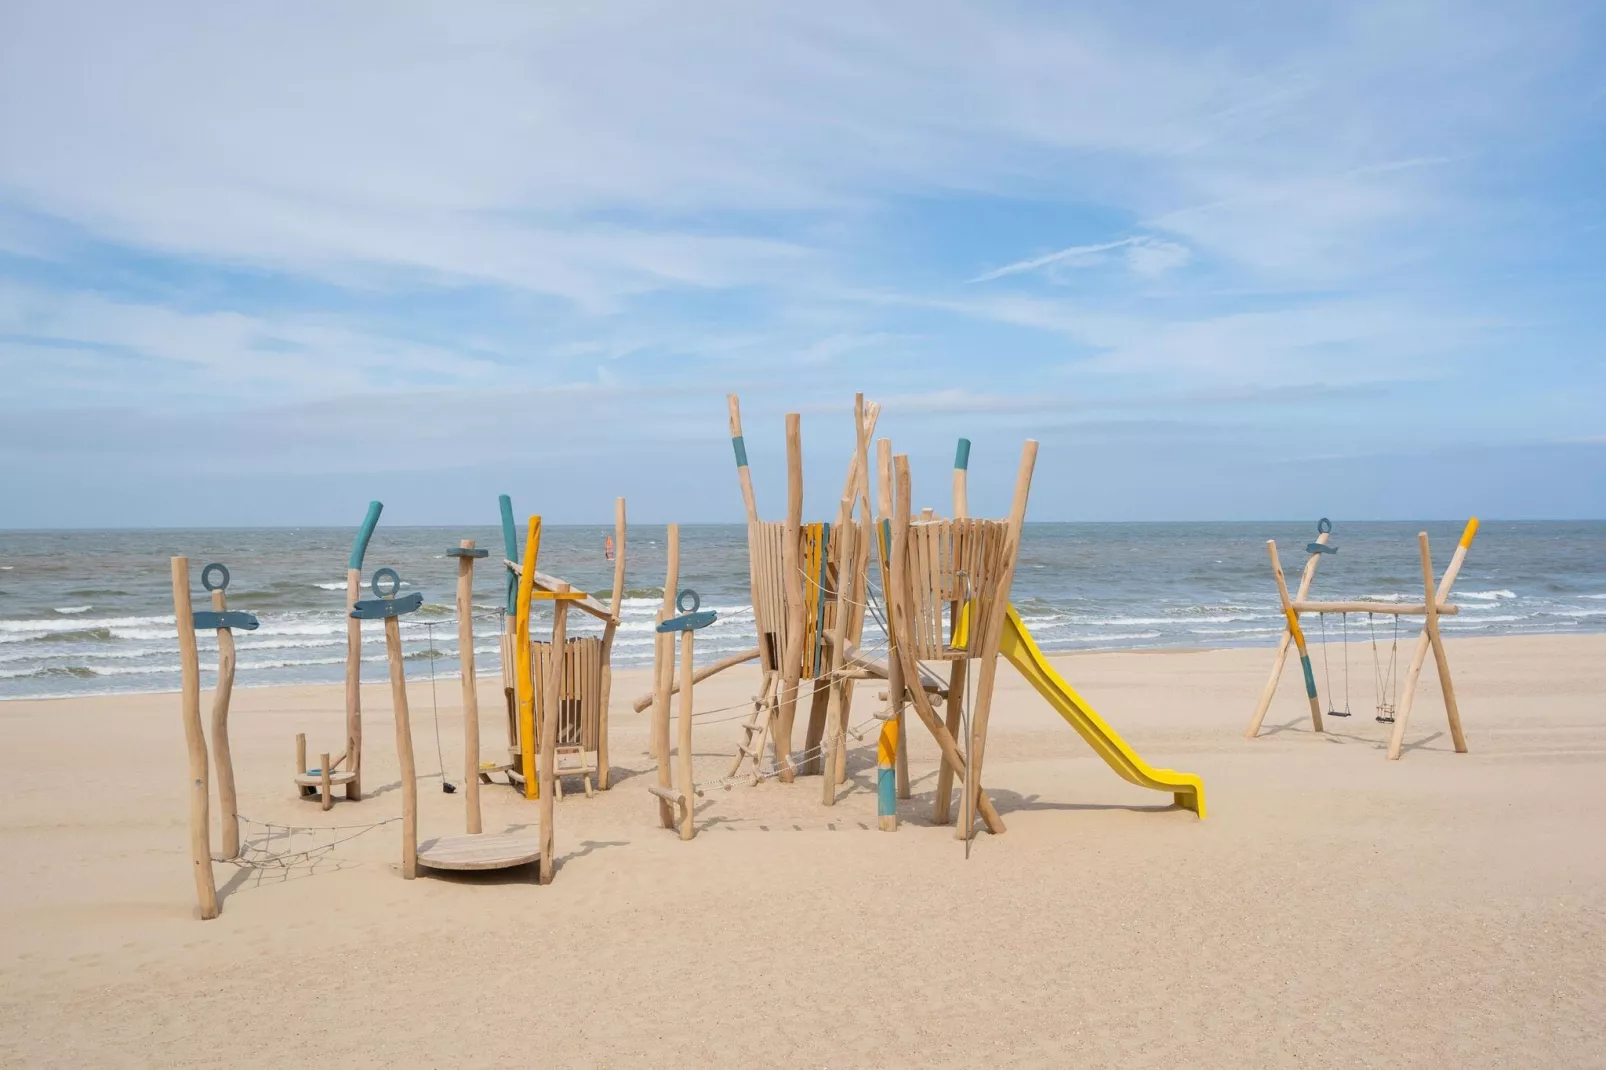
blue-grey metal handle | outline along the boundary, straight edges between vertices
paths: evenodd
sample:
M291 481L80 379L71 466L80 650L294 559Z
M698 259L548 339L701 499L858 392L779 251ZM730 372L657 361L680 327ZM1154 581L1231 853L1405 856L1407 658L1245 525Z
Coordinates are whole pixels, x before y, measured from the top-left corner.
M361 571L367 547L379 520L383 507L380 501L370 501L367 513L354 541L348 564L348 569Z

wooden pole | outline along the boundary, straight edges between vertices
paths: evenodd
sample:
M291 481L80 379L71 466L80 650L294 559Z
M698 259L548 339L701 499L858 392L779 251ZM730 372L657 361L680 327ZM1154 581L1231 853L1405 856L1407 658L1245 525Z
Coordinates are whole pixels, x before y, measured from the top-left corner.
M1401 616L1425 616L1430 609L1426 604L1379 603L1364 601L1345 602L1337 601L1294 601L1293 607L1297 613L1364 613ZM1461 606L1440 603L1435 608L1437 615L1459 615Z
M879 415L880 405L872 402L865 405L858 421L856 447L858 462L858 482L852 493L859 503L859 522L849 588L852 600L848 637L856 645L861 643L868 599L868 572L872 533L874 525L870 495L869 446ZM855 681L850 678L844 682L841 715L841 730L845 733L850 720ZM839 785L847 781L847 747L839 747L836 777Z
M783 586L788 631L783 658L780 708L773 734L779 778L783 783L792 783L796 773L791 757L793 731L802 665L805 622L805 605L800 556L800 535L803 498L803 476L799 414L791 413L785 419L788 472L788 497L782 549Z
M376 500L369 503L368 510L356 536L348 559L346 620L347 632L346 687L347 737L346 742L347 768L353 775L346 785L346 798L354 801L361 800L361 765L362 731L360 694L361 658L361 621L350 615L361 592L363 563L367 547L382 512L382 503Z
M1414 703L1415 692L1432 638L1425 626L1417 641L1404 686L1404 697L1391 733L1387 754L1388 760L1398 760L1402 756L1404 735ZM1444 602L1449 596L1479 526L1479 520L1475 517L1470 519L1463 532L1456 551L1438 584L1437 590L1426 599L1436 605ZM1444 688L1453 741L1457 753L1466 753L1466 744L1461 729L1458 708L1454 707L1453 688L1447 684L1448 674L1446 668L1441 668L1441 684ZM1425 533L1419 535L1419 548L1426 545ZM1428 565L1431 574L1431 560Z
M957 737L962 727L962 716L967 674L968 659L960 659L953 662L951 667L946 708L946 729ZM940 762L937 777L933 816L934 824L945 825L952 821L951 805L955 771L946 760Z
M217 785L220 819L221 857L226 861L237 858L240 852L240 841L237 796L228 727L228 717L236 667L236 651L231 628L220 628L216 631L219 650L218 672L211 717L213 759L217 767ZM223 613L227 608L225 591L220 587L211 592L212 608Z
M953 506L955 519L964 519L969 517L968 504L968 464L971 442L966 438L959 438L957 447L953 473Z
M653 712L653 751L658 763L658 787L666 789L672 788L669 733L670 691L674 669L673 636L669 633L655 633L655 698ZM669 524L666 533L667 564L663 602L656 621L660 623L673 615L674 600L678 585L679 551L678 524ZM661 795L658 799L661 828L675 828L674 806Z
M893 510L889 577L886 589L889 618L893 633L891 662L897 664L899 679L895 681L889 664L889 695L909 695L918 716L936 740L943 757L962 778L968 766L955 738L936 717L924 690L918 663L905 638L913 633L910 618L913 610L908 563L910 485L907 457L900 454L895 461L896 506ZM975 796L980 813L989 831L999 834L1005 830L1004 822L976 778ZM893 739L899 750L903 749L901 729Z
M473 644L472 596L475 565L471 554L458 557L458 570L456 594L465 740L465 782L466 832L478 835L483 831L480 794L480 763L481 759L479 713L477 695L477 674ZM463 550L474 550L476 540L462 539L459 545Z
M727 396L729 416L729 426L738 474L748 521L750 524L758 519L755 496L752 485L742 428L738 396L733 393Z
M569 600L557 599L553 603L552 654L545 680L546 686L540 745L540 800L541 846L539 884L549 884L553 878L555 844L554 822L555 812L554 768L557 732L566 658L566 622ZM561 582L555 585L555 591L560 594L568 592L571 586Z
M1004 545L1004 560L992 597L993 610L986 617L986 632L978 655L979 665L975 704L971 720L971 740L966 751L969 772L964 809L966 824L961 832L967 840L972 834L975 800L971 792L980 792L990 708L996 679L998 654L1011 593L1013 576L1019 557L1021 536L1038 447L1036 440L1027 440L1023 447Z
M1439 628L1439 611L1435 601L1435 588L1428 534L1422 531L1419 535L1419 545L1428 610L1424 629L1429 637L1440 682L1456 753L1465 753L1466 747L1447 658Z
M694 818L695 785L693 777L692 724L694 687L688 685L681 690L677 731L677 771L678 789L682 794L684 804L681 810L679 836L683 841L692 839L695 835ZM680 653L682 678L692 680L694 651L694 631L681 631Z
M326 812L332 808L333 801L330 764L330 754L324 751L321 755L320 776L320 791L321 809Z
M598 734L598 790L608 790L611 782L609 750L609 728L612 678L611 663L612 648L620 619L626 579L626 499L618 496L615 509L615 556L610 618L605 627L602 648L601 689Z
M755 647L732 655L696 670L692 677L692 683L699 683L727 669L759 658L760 654L759 648ZM652 705L656 695L656 674L654 690L649 691L633 700L632 707L636 713L642 712ZM678 694L682 682L678 677L670 683L670 695Z
M519 745L519 707L518 690L522 680L515 645L517 629L517 612L520 577L512 568L504 565L506 586L503 619L503 633L500 639L500 656L503 672L507 743L510 756ZM498 499L504 546L504 561L519 560L520 553L510 496L502 493Z
M849 630L850 604L840 596L849 589L851 563L855 559L855 531L850 522L839 525L839 536L842 540L837 588L839 595L836 612L832 625L828 661L829 670L823 677L829 692L826 722L827 730L822 763L822 800L828 807L835 804L838 768L845 750L843 718L844 696L847 681L840 678L846 639ZM852 500L846 497L841 501L845 511L851 511Z
M1283 570L1281 566L1275 540L1267 540L1268 551L1289 633L1292 637L1300 659L1314 731L1319 733L1324 730L1313 669L1310 660L1304 635L1299 623L1299 613L1294 609L1289 595Z
M394 713L403 807L403 851L402 876L409 880L416 878L418 871L417 848L417 785L403 654L398 619L393 616L384 618L385 640Z
M304 733L298 733L295 738L296 748L296 777L304 776L307 771L306 752L306 737Z
M175 556L170 561L174 608L182 671L181 711L188 754L190 847L194 880L201 920L209 920L218 916L218 902L210 852L209 776L207 751L200 711L199 657L194 632L187 557Z
M1257 708L1245 733L1246 739L1255 739L1259 733L1285 667L1288 650L1293 640L1293 633L1285 624L1279 642L1273 668L1261 695ZM1295 602L1303 602L1307 597L1323 553L1311 553L1304 567ZM1323 531L1318 534L1316 543L1326 546L1330 538L1330 532Z

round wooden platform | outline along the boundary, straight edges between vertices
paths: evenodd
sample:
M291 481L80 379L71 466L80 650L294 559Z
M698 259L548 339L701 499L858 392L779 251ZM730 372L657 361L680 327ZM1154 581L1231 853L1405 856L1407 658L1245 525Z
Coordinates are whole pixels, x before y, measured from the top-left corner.
M322 784L322 779L320 775L312 774L301 774L294 777L294 782L298 785L304 787L320 788ZM340 786L348 783L354 779L355 775L352 771L343 770L330 773L329 779L331 786Z
M456 870L491 870L509 868L538 861L541 853L538 839L502 834L486 834L443 837L419 844L417 856L420 864L433 869Z

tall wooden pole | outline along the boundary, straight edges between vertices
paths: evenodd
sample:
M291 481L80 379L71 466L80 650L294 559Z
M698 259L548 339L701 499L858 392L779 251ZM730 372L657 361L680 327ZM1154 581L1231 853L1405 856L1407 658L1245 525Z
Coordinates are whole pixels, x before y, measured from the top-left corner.
M800 535L803 498L803 477L799 413L787 414L785 423L788 472L788 497L782 549L783 587L788 630L781 670L782 688L779 713L773 734L779 777L782 783L791 783L796 776L791 756L794 724L802 665L805 624L805 605L800 555Z
M738 395L732 393L727 396L729 419L729 427L738 474L748 521L752 523L758 519L755 496L752 485L742 428Z
M540 800L541 846L539 884L549 884L553 876L555 845L554 819L555 815L555 750L566 657L566 621L569 603L567 599L554 600L551 657L545 679L546 685L540 744ZM570 588L565 582L554 585L554 592L561 595L568 592Z
M398 619L392 616L384 618L384 630L394 714L403 808L403 853L402 876L410 880L416 878L418 870L417 845L417 827L418 811L416 775L403 654Z
M1313 730L1318 733L1324 730L1313 669L1310 659L1304 634L1300 626L1298 612L1294 609L1288 591L1285 577L1274 540L1269 540L1267 544L1270 559L1289 633L1292 637L1299 655L1312 721Z
M1425 626L1418 638L1404 686L1404 696L1391 733L1387 754L1388 760L1398 760L1403 753L1404 735L1414 703L1414 698L1419 679L1432 639ZM1470 519L1463 532L1456 551L1438 584L1436 592L1430 592L1427 601L1434 612L1449 596L1479 527L1479 520L1475 517ZM1444 686L1447 713L1450 717L1452 740L1458 753L1466 752L1466 744L1461 728L1458 709L1453 708L1453 688L1448 683L1447 669L1441 669L1441 682ZM1419 547L1425 546L1425 534L1419 534ZM1431 560L1427 566L1431 575Z
M997 657L1010 598L1013 577L1019 558L1021 536L1038 447L1036 440L1027 440L1023 447L1004 545L1004 560L994 591L990 592L993 609L986 617L986 631L980 651L975 706L971 721L971 740L966 752L969 773L964 812L968 824L960 831L967 840L972 833L973 813L982 778L986 738L997 671Z
M173 599L182 671L181 711L188 754L190 854L198 904L202 921L218 916L218 902L210 852L209 781L207 751L200 711L200 688L198 651L194 633L187 557L177 556L170 559Z
M945 724L950 733L957 735L962 727L963 703L967 681L968 659L958 659L951 664ZM957 445L953 476L953 514L955 519L968 519L968 464L971 444L968 438L960 438ZM945 825L952 821L951 806L955 770L944 760L939 763L933 813L934 824Z
M466 830L469 834L479 834L483 831L482 822L479 775L481 755L476 663L473 645L472 595L475 565L473 555L459 556L456 594L465 740L465 784ZM459 545L464 550L475 550L475 539L462 539Z
M670 698L674 672L673 634L655 632L655 685L652 728L652 748L658 763L658 787L666 789L672 788L669 732ZM673 615L675 596L678 586L679 551L678 524L669 524L666 531L666 556L667 562L663 603L657 615L658 624ZM660 823L663 828L675 828L673 805L660 795L658 799ZM690 681L687 677L682 683L684 689Z
M695 834L694 819L694 807L696 792L693 776L692 723L694 688L692 684L694 652L694 632L688 629L680 633L680 672L685 685L681 688L677 732L677 778L684 802L681 812L679 833L681 840L691 840Z
M506 565L503 631L499 638L504 687L504 699L509 753L519 746L519 707L518 690L522 682L516 650L519 574ZM504 547L504 561L520 561L520 551L510 496L502 493L498 500Z
M538 558L541 533L541 519L539 515L530 515L527 524L526 542L517 591L514 646L517 669L517 693L519 708L519 744L521 773L524 778L526 799L538 797L539 789L536 755L538 745L536 733L534 670L530 626L530 617L534 592L534 579Z
M842 594L851 590L851 575L848 571L855 556L855 532L851 523L844 523L839 526L841 564L837 584L839 595L836 614L832 622L829 665L830 670L825 676L825 683L828 688L828 700L822 769L822 801L829 806L836 802L837 772L844 751L844 697L847 681L837 678L844 663L842 652L845 648L850 615L850 603L842 598ZM842 502L843 511L851 511L852 499L844 498Z
M346 768L352 775L346 786L347 799L361 800L361 765L362 731L360 692L361 676L361 621L350 615L361 593L363 562L368 545L382 512L382 503L376 500L370 502L364 519L355 538L348 560L347 583L347 645L345 691L347 720Z
M219 664L211 718L213 755L217 768L217 785L220 814L221 856L224 861L234 860L240 853L240 840L237 796L228 727L228 717L236 667L236 651L231 627L216 630L219 652ZM226 593L221 587L211 592L212 608L221 613L227 610Z
M626 579L626 499L618 496L615 509L615 555L610 617L605 627L602 648L602 675L598 735L598 790L608 790L611 782L609 750L609 728L612 678L611 663L612 648L620 619Z
M971 443L968 438L959 438L956 450L953 474L953 506L955 519L964 519L969 517L968 504L968 465Z
M1285 624L1279 643L1273 669L1264 688L1255 712L1245 734L1249 740L1257 737L1269 708L1284 669L1289 648L1293 640L1293 631ZM1305 565L1295 602L1303 602L1307 597L1323 553L1311 553ZM1326 546L1330 537L1330 532L1318 532L1317 543Z

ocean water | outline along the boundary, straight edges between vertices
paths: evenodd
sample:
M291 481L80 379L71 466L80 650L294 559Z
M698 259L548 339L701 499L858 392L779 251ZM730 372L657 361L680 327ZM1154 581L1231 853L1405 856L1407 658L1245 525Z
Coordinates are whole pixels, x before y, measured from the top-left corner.
M261 628L237 634L239 686L339 681L344 671L344 574L353 532L350 528L0 532L0 699L177 689L180 680L167 557L188 554L197 609L205 606L200 567L217 560L230 568L229 607L257 613ZM1314 523L1027 524L1013 601L1045 650L1274 645L1282 625L1264 541L1275 537L1292 587L1315 532ZM1606 522L1487 522L1479 533L1452 597L1463 612L1442 622L1447 635L1532 634L1606 630ZM410 591L423 591L425 604L402 628L411 678L456 676L458 655L454 605L456 564L445 552L467 536L492 551L477 569L475 648L481 673L496 672L504 586L500 532L493 528L400 528L381 525L369 547L364 571L393 566ZM1340 550L1322 561L1311 598L1421 602L1423 596L1416 532L1430 532L1437 572L1446 565L1461 531L1461 522L1336 522L1332 541ZM753 617L748 597L745 530L737 525L681 526L681 586L695 589L720 618L698 636L700 662L752 646ZM664 529L640 524L629 529L624 619L615 641L616 666L647 666L665 566ZM606 599L614 568L602 549L612 527L556 526L544 530L540 567ZM1348 631L1351 641L1392 641L1394 620L1358 615L1326 621L1330 639ZM365 678L384 679L382 628L365 624ZM200 632L204 684L215 661L215 637ZM571 612L570 634L597 634L598 621ZM1406 620L1399 634L1414 635L1418 623Z

